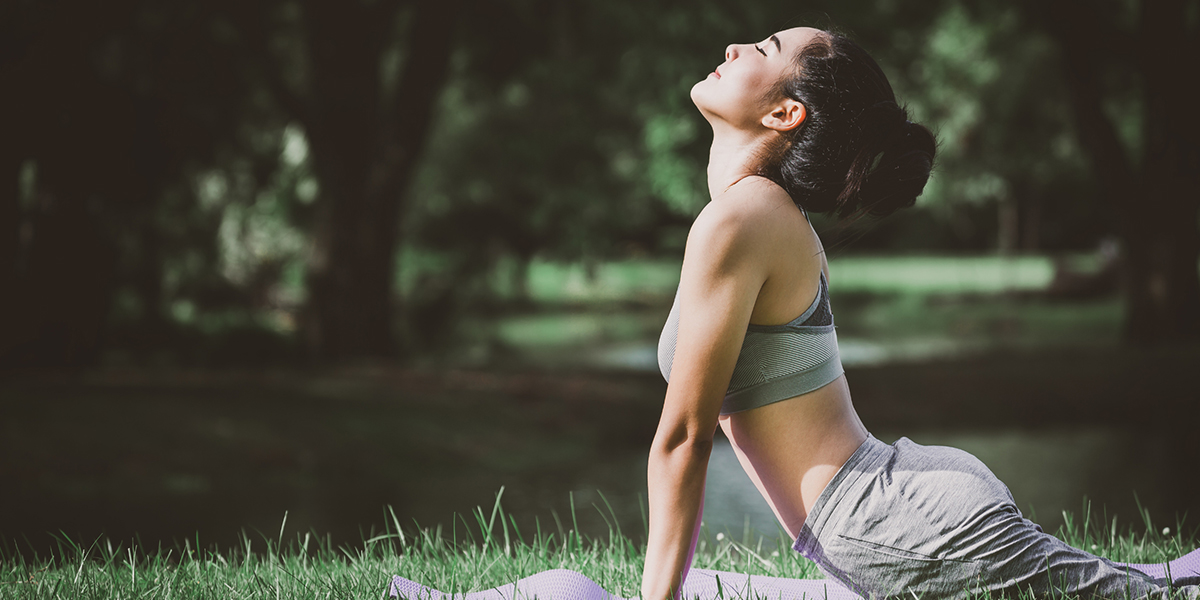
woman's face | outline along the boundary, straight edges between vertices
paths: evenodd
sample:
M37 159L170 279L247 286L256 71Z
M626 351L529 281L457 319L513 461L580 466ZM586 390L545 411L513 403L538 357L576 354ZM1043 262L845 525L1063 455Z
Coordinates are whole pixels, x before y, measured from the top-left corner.
M794 59L799 50L807 45L821 30L809 28L793 28L775 33L764 40L753 44L734 44L727 47L724 62L703 80L694 85L691 91L691 99L709 121L720 120L740 129L753 129L761 126L762 119L772 110L775 99L768 94L783 77L792 74L795 68Z

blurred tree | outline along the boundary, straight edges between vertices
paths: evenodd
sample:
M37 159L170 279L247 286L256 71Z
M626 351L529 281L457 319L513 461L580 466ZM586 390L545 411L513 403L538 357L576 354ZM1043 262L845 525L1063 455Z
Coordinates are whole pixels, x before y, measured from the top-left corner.
M507 260L516 297L521 298L526 264L534 257L589 262L657 249L665 227L684 228L704 201L702 150L694 110L682 111L693 74L720 57L720 49L710 47L685 24L704 25L712 7L702 3L688 8L593 2L544 2L538 11L514 11L505 26L511 38L527 47L521 60L495 50L493 29L500 16L472 20L462 67L456 70L445 95L427 166L420 175L413 199L409 253L433 253L438 259L410 266L420 272L404 275L415 342L426 346L468 304L486 298L488 274ZM660 19L684 24L663 29Z
M1156 342L1177 339L1200 339L1200 276L1196 270L1200 255L1200 116L1190 103L1194 74L1200 70L1200 3L1193 0L1142 0L1138 3L1057 0L1025 4L1025 11L1058 42L1062 71L1074 112L1075 130L1107 202L1120 216L1120 233L1124 248L1125 338L1139 342Z
M0 258L4 286L0 361L15 364L85 364L95 358L117 297L125 298L126 309L140 325L136 336L151 345L161 345L170 321L165 318L168 297L179 278L166 279L173 265L186 265L193 281L214 266L214 223L198 212L187 175L198 166L215 162L220 149L243 146L244 122L263 118L247 101L249 95L228 37L227 5L217 2L174 2L167 4L126 0L100 4L71 0L2 3L0 77L5 85L4 110L0 111L0 162L8 179L0 196L4 245Z
M678 257L690 221L708 201L705 177L709 137L706 124L690 102L689 89L722 60L726 44L760 39L778 28L802 23L817 24L844 16L843 25L869 36L866 45L890 49L896 30L920 40L941 8L936 4L915 8L883 2L879 11L860 11L830 1L815 8L827 16L798 20L794 4L770 0L749 5L724 0L694 2L552 2L518 28L514 38L535 40L541 51L528 61L508 61L510 69L462 68L453 71L429 148L428 161L414 184L408 255L434 254L405 262L404 289L410 311L426 311L410 321L421 327L416 342L423 345L445 330L463 304L488 293L485 276L500 264L517 264L509 273L519 282L530 258L591 262L638 253L666 252ZM469 54L485 60L488 55L468 48ZM485 39L484 27L468 39Z
M98 349L104 323L134 322L122 335L153 347L188 326L204 337L264 307L287 323L302 304L301 328L314 355L332 359L393 354L397 330L418 350L443 337L458 316L496 296L495 275L507 272L520 298L525 266L535 258L585 262L660 251L678 257L689 222L706 202L707 127L689 100L689 88L718 62L729 42L757 40L781 26L835 24L876 55L916 119L933 124L941 136L940 168L917 209L884 222L854 243L857 249L1076 247L1091 245L1108 225L1089 197L1100 186L1087 180L1085 155L1064 129L1087 84L1105 89L1106 106L1143 107L1146 115L1176 111L1113 91L1140 76L1162 98L1175 83L1142 72L1166 64L1100 53L1062 56L1095 70L1070 70L1065 86L1048 58L1064 35L1054 8L993 2L815 1L801 15L791 2L538 0L495 0L455 3L420 0L118 1L100 7L77 0L0 2L0 77L12 91L0 100L0 286L20 292L2 295L0 354L30 362L86 362ZM1137 123L1175 122L1149 116L1114 127L1115 142L1160 158L1127 168L1159 186L1156 197L1196 197L1161 170L1174 156L1193 156L1157 125L1141 137ZM1180 202L1157 200L1152 210L1175 232ZM1196 0L1161 0L1166 8L1182 6L1193 49ZM1183 289L1161 277L1130 284L1130 290ZM1035 15L1045 31L1026 29L1018 15ZM1087 142L1088 158L1113 154ZM1161 250L1134 251L1131 256L1169 256ZM1167 19L1148 9L1144 22ZM1131 225L1126 237L1146 236Z
M1004 251L1074 248L1090 246L1106 225L1095 210L1075 218L1068 228L1074 238L1063 235L1061 227L1043 228L1043 222L1058 225L1066 208L1089 204L1091 197L1084 159L1067 134L1070 113L1059 75L1053 64L1053 43L1048 37L1024 28L1017 8L1002 2L951 4L937 14L925 35L914 41L910 30L895 33L898 40L919 50L899 56L907 67L897 65L896 87L918 119L936 126L940 141L937 171L920 204L950 215L977 208L990 208L994 215L985 221L979 213L972 215L962 227L974 235L985 234L989 246Z
M459 26L460 3L434 0L380 0L375 2L311 0L269 6L270 18L282 28L282 34L262 36L264 43L280 41L286 54L266 63L259 73L284 111L304 127L319 188L308 277L310 311L303 324L310 347L318 357L331 359L393 354L392 299L395 253L405 191L427 136L435 103L446 77Z

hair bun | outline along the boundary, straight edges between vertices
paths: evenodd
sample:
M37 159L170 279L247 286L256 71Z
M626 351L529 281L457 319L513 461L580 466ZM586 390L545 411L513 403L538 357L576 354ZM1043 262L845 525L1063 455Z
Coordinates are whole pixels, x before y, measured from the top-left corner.
M846 206L855 205L854 212L863 212L878 216L885 216L899 209L911 206L922 192L930 176L936 151L936 139L925 126L904 119L888 137L879 152L871 157L871 163L861 174L861 181L857 187L857 202L848 202Z
M936 144L934 136L923 126L909 121L905 110L892 101L884 101L868 107L855 120L855 129L860 141L860 149L847 171L845 186L837 198L838 215L842 217L868 213L875 216L885 216L901 208L912 206L926 184L933 166Z

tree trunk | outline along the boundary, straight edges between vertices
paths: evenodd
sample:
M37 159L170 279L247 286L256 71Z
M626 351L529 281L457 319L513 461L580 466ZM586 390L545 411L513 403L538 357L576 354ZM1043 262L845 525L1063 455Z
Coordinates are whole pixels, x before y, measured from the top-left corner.
M1196 267L1199 258L1197 220L1200 209L1200 188L1194 172L1197 145L1194 109L1186 104L1192 81L1183 73L1194 73L1200 65L1188 52L1186 2L1182 0L1143 0L1138 44L1139 62L1143 83L1143 115L1142 206L1137 210L1140 241L1148 246L1137 253L1141 263L1132 265L1145 273L1140 291L1147 315L1139 319L1143 325L1126 332L1131 339L1148 342L1181 339L1200 339L1200 275Z
M5 82L6 90L0 100L0 364L4 363L18 342L19 334L18 311L23 291L19 289L20 240L21 210L19 188L19 175L27 144L22 119L28 118L23 101L27 83L14 50L17 44L12 44L6 52L0 51L0 81ZM21 23L10 11L5 11L11 20L4 24L10 26ZM14 37L7 29L4 34Z
M19 178L21 162L14 153L0 150L0 277L0 281L7 282L9 277L15 274L18 254L20 213Z
M1117 212L1124 253L1122 287L1125 301L1123 335L1126 340L1143 343L1200 338L1200 276L1197 272L1200 181L1195 176L1195 117L1183 112L1184 89L1191 80L1181 74L1194 72L1195 59L1185 51L1184 4L1181 0L1144 0L1140 33L1132 44L1140 52L1144 110L1144 152L1140 172L1135 171L1103 107L1103 92L1098 82L1099 37L1113 45L1121 41L1108 34L1094 7L1080 0L1058 0L1045 6L1045 25L1062 52L1064 80L1067 85L1079 142L1088 156L1104 199Z
M997 203L998 219L998 250L1001 255L1008 255L1017 251L1019 247L1020 233L1020 214L1017 200L1010 194L1001 198Z
M310 268L311 317L306 324L308 342L315 355L328 360L394 354L392 290L404 192L428 133L434 103L446 79L455 25L455 3L424 0L415 5L406 39L405 63L392 99L384 97L379 65L396 18L395 7L383 1L369 6L328 0L310 3L306 17L312 77L311 112L307 122L314 166L321 187L314 255Z
M19 206L18 179L20 163L16 153L4 147L0 152L0 364L2 364L16 342L17 335L15 330L17 287L20 214Z

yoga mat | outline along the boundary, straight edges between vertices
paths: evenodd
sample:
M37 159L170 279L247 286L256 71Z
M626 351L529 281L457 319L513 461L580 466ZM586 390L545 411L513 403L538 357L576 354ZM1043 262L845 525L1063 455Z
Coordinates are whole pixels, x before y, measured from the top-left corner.
M825 579L790 579L692 568L684 585L683 597L689 600L697 597L703 600L733 600L763 598L775 600L860 600L858 595L834 581ZM578 572L562 569L541 572L513 583L483 591L455 594L444 593L396 575L391 582L390 596L412 600L532 600L535 596L540 600L627 600L610 594L599 585ZM1200 548L1168 563L1150 564L1116 563L1136 569L1154 578L1166 578L1169 570L1171 580L1179 584L1195 584L1200 576Z

